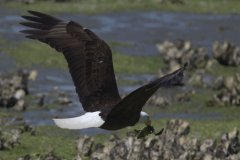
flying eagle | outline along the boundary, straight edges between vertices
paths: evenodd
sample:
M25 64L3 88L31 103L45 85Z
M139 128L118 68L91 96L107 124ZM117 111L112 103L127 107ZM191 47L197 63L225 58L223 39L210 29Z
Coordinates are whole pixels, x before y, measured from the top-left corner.
M117 130L128 126L132 126L139 122L149 124L150 122L150 118L148 114L142 111L143 106L152 95L161 87L168 87L182 84L183 76L183 72L186 66L183 67L171 73L150 82L135 90L124 98L120 97L117 86L113 67L111 50L107 43L100 38L92 31L73 21L68 22L40 12L32 11L28 11L30 15L21 17L28 21L20 23L23 25L31 28L32 29L20 31L25 33L27 38L38 40L49 45L58 51L63 53L67 61L70 73L75 86L78 96L83 108L86 112L85 114L78 117L62 119L53 119L56 125L61 128L74 129L82 129L86 128L97 127L108 130Z

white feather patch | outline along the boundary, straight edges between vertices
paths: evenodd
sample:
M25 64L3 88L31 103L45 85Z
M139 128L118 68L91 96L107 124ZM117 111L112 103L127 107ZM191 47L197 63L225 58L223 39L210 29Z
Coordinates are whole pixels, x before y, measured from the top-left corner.
M82 129L86 128L99 127L104 124L104 120L99 116L100 111L95 111L97 112L88 112L81 116L72 118L60 119L53 119L56 125L61 128L70 129Z

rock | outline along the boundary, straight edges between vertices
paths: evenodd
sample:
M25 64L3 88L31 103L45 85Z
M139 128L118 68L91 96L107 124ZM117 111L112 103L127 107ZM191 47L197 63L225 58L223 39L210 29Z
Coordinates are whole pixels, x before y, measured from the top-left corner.
M240 158L240 153L237 154L228 156L226 159L227 160L239 160Z
M169 66L169 70L168 68L170 74L171 71L172 72L173 72L178 69L181 68L181 65L174 60L172 60L171 62L170 60Z
M185 93L183 93L176 95L175 99L179 102L189 102L191 100L191 96L196 94L196 92L197 91L193 90Z
M162 135L157 136L153 137L146 137L143 139L137 139L133 134L129 133L126 137L120 138L115 135L111 136L109 140L103 144L96 144L94 148L88 146L94 146L94 140L88 137L83 137L80 142L81 146L87 142L86 149L81 150L84 147L78 147L78 153L85 153L85 157L78 157L79 159L86 158L97 160L102 160L100 159L109 160L114 159L123 160L127 159L140 160L145 160L149 159L154 160L163 159L170 160L183 160L187 159L202 160L214 160L223 159L236 160L240 157L239 138L238 140L239 132L236 128L232 131L223 135L221 141L218 141L214 139L207 139L202 142L196 138L191 138L189 135L190 130L190 126L187 121L179 120L169 120Z
M215 68L217 67L218 61L214 59L209 59L207 62L207 63L205 67L206 70L213 73Z
M232 76L228 76L230 77L226 77L224 80L224 84L225 88L229 90L233 90L235 87L236 83L235 82L235 78Z
M229 90L227 91L232 91L234 93L240 93L240 83L239 76L240 74L238 73L234 74L236 75L225 77L224 80L224 84L223 88Z
M28 154L24 156L17 159L18 160L64 160L64 158L61 158L56 155L53 151L51 151L47 153L35 154Z
M204 83L203 78L203 74L198 72L195 72L190 78L188 81L189 84L193 86L202 87L204 86L205 88L206 86Z
M240 64L240 48L229 42L225 41L223 44L216 42L214 43L212 48L214 57L215 58L217 59L219 63L228 66L239 66Z
M56 155L55 154L52 150L51 152L50 152L46 154L41 155L39 156L39 160L64 160Z
M17 74L11 74L3 76L0 76L0 107L14 108L17 110L21 111L25 109L24 97L28 94L28 71L24 70L19 70Z
M226 151L226 155L231 154L235 154L239 152L240 150L240 145L238 137L239 133L239 132L235 127L232 131L224 135L223 134L222 141L221 140L222 144L225 148L224 148L227 152Z
M208 55L206 49L202 48L199 48L195 50L195 51L189 59L190 59L190 62L193 67L194 65L194 68L202 69L206 68L209 60L209 56Z
M211 139L206 139L206 141L205 139L200 147L200 151L203 152L211 153L212 154L214 150L214 149L216 146L216 142Z
M231 155L233 155L239 153L240 149L240 145L238 137L239 133L239 131L235 128L234 127L233 131L232 131L228 133L223 134L221 139L221 143L218 145L215 151L215 155L216 157L224 159L225 158Z
M31 125L29 125L25 123L24 123L22 127L20 128L21 132L22 133L27 132L31 134L32 136L36 135L36 127Z
M28 82L29 78L28 80L29 75L29 71L24 69L20 69L18 72L18 76L22 77L21 78L21 82L22 88L26 93L27 95L29 93L28 88Z
M78 141L77 142L77 147L78 155L83 158L83 157L87 156L91 156L90 155L92 152L93 143L93 139L87 136L83 136L85 137L80 137Z
M36 70L31 70L28 77L29 80L35 81L38 75L38 71Z
M111 149L110 154L110 159L127 159L128 151L126 146L124 142L120 141Z
M236 93L232 91L226 90L222 90L222 91L214 95L213 101L217 103L216 104L220 105L221 106L240 106L240 94L238 93Z
M193 70L196 69L205 69L207 66L209 59L209 57L207 53L207 50L203 48L193 48L190 41L186 41L180 40L175 43L169 42L170 41L165 41L161 44L157 44L156 46L159 52L159 53L163 55L163 59L164 61L168 66L159 73L169 73L177 69L181 66L187 62L189 62L189 66L190 65L188 68Z
M10 129L12 130L2 131L0 129L0 150L9 150L13 148L17 145L19 144L20 132L21 134L20 130L16 129Z
M95 151L92 153L91 158L91 159L96 160L100 160L104 159L108 160L106 159L107 157L107 153L105 152L108 152L109 154L108 150L106 151L106 147L105 146L101 144L97 144L95 148Z
M213 88L221 91L218 92L218 93L213 96L213 98L212 102L223 106L240 106L240 86L239 73L237 73L233 76L223 77L221 76L216 78L214 82Z
M210 154L205 154L203 158L203 160L213 160L213 156Z
M218 90L224 88L224 77L222 76L220 76L216 78L213 83L213 89Z
M160 69L159 72L159 76L165 76L163 75L168 74L172 72L173 72L178 69L182 67L181 66L177 61L173 60L171 60L166 68Z
M190 130L190 127L188 122L187 121L179 120L170 120L167 124L167 126L165 130L168 134L170 131L173 135L177 136L181 137L179 136L184 136L189 134Z
M25 102L22 98L21 100L18 100L17 102L13 107L14 110L19 111L24 111L26 108Z
M154 95L149 99L147 103L151 105L157 106L160 107L165 107L169 105L170 105L170 101L166 98L159 95L155 95L157 94Z

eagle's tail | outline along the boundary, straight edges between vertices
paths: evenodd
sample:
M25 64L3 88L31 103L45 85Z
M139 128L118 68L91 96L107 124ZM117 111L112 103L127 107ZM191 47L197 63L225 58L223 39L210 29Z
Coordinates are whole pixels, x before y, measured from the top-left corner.
M53 119L56 125L61 128L70 129L82 129L86 128L99 127L103 125L105 121L102 119L100 115L99 116L100 111L96 111L98 112L88 112L81 116L72 118L60 119Z

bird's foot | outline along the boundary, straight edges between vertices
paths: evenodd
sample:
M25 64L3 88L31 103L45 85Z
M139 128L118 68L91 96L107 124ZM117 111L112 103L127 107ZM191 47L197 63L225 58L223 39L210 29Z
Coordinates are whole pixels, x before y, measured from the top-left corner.
M164 129L163 127L158 133L154 132L155 135L161 135L163 133Z
M144 138L150 134L154 134L156 136L161 135L163 133L164 129L164 128L160 130L160 131L156 133L154 127L150 125L146 125L142 130L135 130L136 135L138 139L143 138Z

